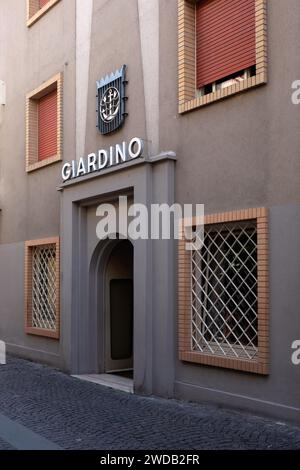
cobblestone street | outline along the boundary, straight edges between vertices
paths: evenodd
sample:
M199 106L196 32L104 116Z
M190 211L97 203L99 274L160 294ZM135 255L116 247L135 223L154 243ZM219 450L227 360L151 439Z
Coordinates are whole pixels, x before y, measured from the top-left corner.
M179 450L226 449L300 449L300 428L240 413L209 406L204 406L154 398L147 398L128 394L76 379L50 368L15 358L9 358L7 366L0 366L0 449L20 448L14 442L14 426L18 427L18 433L26 435L34 448L34 442L39 442L40 448L82 449L110 450L115 449L158 449L162 450L175 449Z

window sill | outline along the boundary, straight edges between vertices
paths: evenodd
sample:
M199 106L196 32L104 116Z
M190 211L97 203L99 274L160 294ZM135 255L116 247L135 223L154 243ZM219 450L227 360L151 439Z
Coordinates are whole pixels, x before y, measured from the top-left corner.
M60 335L59 336L59 331L55 330L48 330L39 328L29 327L25 327L25 332L26 334L40 336L48 338L59 339Z
M54 5L60 1L61 0L48 0L50 1L41 8L33 15L29 18L27 20L27 27L29 28L54 6Z
M62 159L60 155L57 155L50 157L41 161L38 161L34 163L26 165L26 172L29 173L45 167L53 164L57 162L62 161Z
M264 375L268 375L268 365L265 361L228 358L228 357L215 356L189 351L183 351L179 353L179 358L181 361L218 367L222 368L226 368L234 370L239 370L245 372L254 373Z
M183 114L190 111L208 105L236 94L266 83L267 83L267 77L266 73L260 73L241 82L218 91L190 100L184 102L179 104L179 114Z

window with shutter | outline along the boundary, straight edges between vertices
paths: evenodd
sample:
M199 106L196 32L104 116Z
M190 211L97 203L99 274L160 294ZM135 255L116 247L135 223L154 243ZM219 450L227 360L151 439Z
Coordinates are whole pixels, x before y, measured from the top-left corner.
M30 172L62 160L62 130L63 90L63 74L59 73L34 90L28 93L26 97L26 171Z
M41 98L38 103L38 160L40 161L53 156L57 155L57 90L54 91Z
M267 7L267 0L178 0L178 43L179 113L184 113L199 107L230 96L265 83L267 82L267 23L266 19Z
M197 89L201 87L239 72L256 65L255 22L255 0L216 0L204 0L197 3L196 8L196 59Z
M60 1L61 0L27 0L27 27L30 27L38 20L44 15Z

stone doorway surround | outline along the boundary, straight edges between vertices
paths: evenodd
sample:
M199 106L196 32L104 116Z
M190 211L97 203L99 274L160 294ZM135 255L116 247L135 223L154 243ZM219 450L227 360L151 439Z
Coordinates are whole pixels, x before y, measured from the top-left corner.
M73 375L90 374L102 374L104 370L97 360L101 346L97 337L97 302L101 296L95 287L95 279L96 267L92 258L95 246L89 247L90 227L87 215L90 208L104 201L109 201L121 195L130 195L135 202L144 204L148 207L153 203L159 204L166 203L172 205L174 201L174 181L176 156L172 151L152 157L148 157L133 161L125 165L108 169L99 174L93 174L66 182L59 188L61 195L61 337L65 368ZM175 329L176 325L176 244L168 240L150 240L134 240L134 390L141 393L149 394L153 393L169 397L173 396L176 349ZM103 249L110 240L100 242L99 249Z

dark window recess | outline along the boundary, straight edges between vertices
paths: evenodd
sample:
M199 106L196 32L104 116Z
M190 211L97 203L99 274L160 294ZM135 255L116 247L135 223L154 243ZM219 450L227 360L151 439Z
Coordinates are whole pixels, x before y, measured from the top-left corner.
M229 343L234 344L239 340L244 345L248 345L250 338L254 346L258 345L257 299L257 280L256 251L257 239L255 227L251 229L244 235L236 231L233 235L210 233L210 249L206 251L206 257L202 265L204 270L209 266L211 276L206 281L206 293L202 292L202 303L209 305L211 317L206 317L205 339L210 342L216 338L221 342L226 338Z
M192 252L192 326L193 350L211 354L247 359L252 359L256 357L258 344L258 320L257 261L257 231L255 222L246 222L218 224L205 227L204 242L201 250Z

